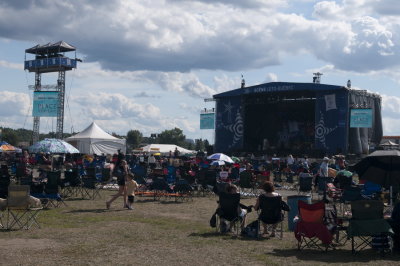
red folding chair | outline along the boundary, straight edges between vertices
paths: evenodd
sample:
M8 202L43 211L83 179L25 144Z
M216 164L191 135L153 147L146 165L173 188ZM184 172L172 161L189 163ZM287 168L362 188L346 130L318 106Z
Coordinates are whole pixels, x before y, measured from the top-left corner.
M333 235L328 229L324 222L325 214L325 206L324 202L320 202L312 204L307 203L302 201L298 201L299 215L299 220L295 227L295 236L298 241L298 250L301 250L305 248L315 248L322 251L327 251L332 245Z

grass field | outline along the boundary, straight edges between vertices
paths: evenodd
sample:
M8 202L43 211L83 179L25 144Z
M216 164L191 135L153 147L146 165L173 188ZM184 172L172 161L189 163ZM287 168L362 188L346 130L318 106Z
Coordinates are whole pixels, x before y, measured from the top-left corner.
M105 201L114 191L101 191L102 198L95 200L83 200L75 199L67 200L68 207L54 208L42 211L39 216L40 229L10 231L0 230L0 265L149 265L318 265L333 264L376 265L380 264L391 265L399 265L400 255L389 254L382 258L373 250L364 251L356 255L352 255L349 246L340 246L335 250L326 253L314 250L297 251L297 243L292 232L285 232L283 240L273 238L257 240L229 235L218 235L213 228L209 227L209 220L217 205L215 196L195 197L192 202L156 201L139 197L132 211L122 208L122 198L115 201L109 211L105 207ZM255 204L255 198L243 200L245 204ZM256 220L256 213L251 212L248 221Z

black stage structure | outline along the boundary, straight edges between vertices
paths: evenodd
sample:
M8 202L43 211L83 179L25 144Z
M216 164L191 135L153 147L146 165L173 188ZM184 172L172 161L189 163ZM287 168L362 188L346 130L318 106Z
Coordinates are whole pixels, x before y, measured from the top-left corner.
M361 154L368 153L370 144L379 144L382 137L381 99L379 95L362 90L356 90L341 86L313 83L300 83L273 82L254 86L240 88L222 93L213 96L216 102L215 152L233 153L238 152L266 153L305 154L317 156L338 154ZM370 126L357 125L357 120L370 120ZM366 111L366 116L361 116L359 111Z

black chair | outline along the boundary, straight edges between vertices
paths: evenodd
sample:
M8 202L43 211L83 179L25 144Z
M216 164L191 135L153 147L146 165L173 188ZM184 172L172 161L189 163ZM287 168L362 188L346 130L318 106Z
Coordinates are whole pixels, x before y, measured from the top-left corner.
M8 187L10 184L11 179L9 174L7 173L9 172L2 172L0 175L0 198L7 198L8 194Z
M54 207L59 207L61 203L62 205L63 203L66 207L66 203L63 200L62 196L60 194L60 187L62 183L61 180L61 172L59 171L50 171L48 172L47 173L47 181L45 184L44 193L43 198L47 199L49 204L45 207L48 207L50 204Z
M188 181L183 179L180 179L176 181L176 182L173 189L174 193L170 194L176 199L174 200L183 200L181 201L188 200L193 200L193 188L189 183Z
M260 225L263 223L272 227L276 224L279 223L280 227L279 231L280 233L280 239L284 238L283 237L283 228L284 212L282 208L283 205L282 196L268 197L263 194L259 196L259 214L258 218Z
M94 200L95 199L98 197L102 198L101 197L99 188L99 184L95 176L86 176L82 178L82 188L81 192L82 194L82 198L86 199L86 198Z
M310 194L312 199L313 192L312 194L313 177L311 174L305 173L301 173L299 176L298 193L299 195L304 194Z
M154 178L152 183L150 185L150 190L154 191L153 192L154 201L155 200L159 200L168 193L174 192L173 191L168 184L164 178Z
M219 194L219 206L216 213L217 215L217 221L216 226L217 232L225 233L233 229L237 236L240 232L240 226L241 222L239 214L240 202L240 194L238 193L232 194L224 192ZM228 221L229 225L225 222Z
M80 195L81 195L81 188L82 182L81 178L79 174L79 169L75 168L64 172L64 179L61 180L61 182L62 194L64 198L72 197L76 197Z
M252 179L252 174L250 171L244 170L246 171L242 171L239 176L239 183L240 191L241 195L246 196L255 196L255 185Z

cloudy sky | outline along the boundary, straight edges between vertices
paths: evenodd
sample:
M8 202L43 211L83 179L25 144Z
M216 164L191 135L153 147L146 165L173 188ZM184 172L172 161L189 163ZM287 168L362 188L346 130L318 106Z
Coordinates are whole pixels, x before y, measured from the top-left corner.
M364 89L381 94L383 101L384 135L400 135L400 6L398 0L346 0L328 1L304 0L78 0L0 0L0 126L32 129L32 92L27 87L34 84L34 74L23 71L23 64L26 49L35 45L63 40L77 47L77 57L83 59L76 70L67 72L66 83L65 132L81 131L94 120L106 131L125 135L129 129L139 129L145 136L175 127L180 127L189 138L207 138L213 142L212 130L199 130L199 113L202 108L212 108L214 103L205 103L203 99L218 93L240 87L241 73L245 78L247 86L273 81L296 82L312 82L312 72L323 72L321 84L345 85L350 78L353 87ZM55 131L56 123L54 118L41 118L41 132ZM57 78L51 74L43 74L41 84L54 84ZM26 55L27 59L32 59L32 55Z

